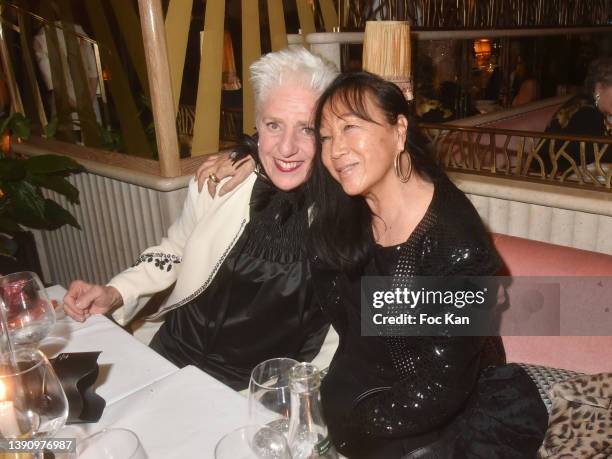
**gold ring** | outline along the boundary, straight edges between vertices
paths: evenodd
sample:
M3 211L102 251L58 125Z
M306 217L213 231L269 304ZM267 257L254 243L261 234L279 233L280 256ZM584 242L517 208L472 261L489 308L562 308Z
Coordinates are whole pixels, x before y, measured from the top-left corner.
M219 183L220 181L216 174L212 173L207 177L214 183Z

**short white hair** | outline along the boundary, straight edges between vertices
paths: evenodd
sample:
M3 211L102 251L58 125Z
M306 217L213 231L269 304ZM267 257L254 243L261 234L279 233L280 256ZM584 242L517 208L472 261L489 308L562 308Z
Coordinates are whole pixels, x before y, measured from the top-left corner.
M314 54L302 47L293 47L266 54L254 62L250 67L250 80L254 89L256 113L271 90L288 83L299 85L312 90L320 95L336 77L339 73L336 65L318 55Z

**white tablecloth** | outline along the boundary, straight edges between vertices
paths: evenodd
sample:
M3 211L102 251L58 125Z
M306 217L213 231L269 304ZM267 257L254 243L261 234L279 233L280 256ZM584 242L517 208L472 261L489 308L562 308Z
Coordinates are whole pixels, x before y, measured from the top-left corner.
M130 429L137 433L150 459L214 458L214 446L225 434L247 424L247 399L195 367L188 366L175 373L108 406L99 422L95 424L68 427L64 434L80 437L90 434L107 427L120 427Z
M191 458L214 458L214 446L222 436L247 423L247 399L195 367L191 366L179 369L126 332L104 316L92 316L84 323L78 323L66 317L59 318L54 332L42 345L50 353L63 352L103 351L98 360L100 371L97 383L97 392L108 402L103 415L98 423L67 426L59 432L58 437L74 437L78 440L108 427L123 427L134 431L140 439L150 459ZM65 290L60 287L48 289L51 298L61 302Z
M177 367L142 343L104 316L98 315L90 317L85 323L79 323L61 314L58 315L57 323L51 335L43 341L41 347L47 355L54 355L60 352L77 352L102 351L98 359L100 371L96 384L96 392L106 400L108 405L140 389L177 371ZM60 302L66 290L57 286L48 289L50 297Z

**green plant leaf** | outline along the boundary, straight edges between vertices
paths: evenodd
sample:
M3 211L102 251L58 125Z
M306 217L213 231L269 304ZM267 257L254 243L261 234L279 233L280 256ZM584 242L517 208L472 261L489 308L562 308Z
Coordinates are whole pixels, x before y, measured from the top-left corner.
M20 182L9 182L5 183L5 193L10 197L10 205L8 211L8 216L12 217L16 222L32 228L45 228L45 202L43 197L36 187L25 181Z
M18 247L14 240L6 235L0 234L0 255L7 256L13 258L13 256L16 252Z
M71 158L59 155L41 155L39 156L31 157L24 161L26 170L33 174L54 174L61 173L78 172L83 170L83 167Z
M31 131L31 121L23 115L19 113L15 113L15 114L11 116L9 127L14 135L23 139L29 139Z
M59 120L58 116L54 114L48 124L44 127L43 132L45 138L48 139L52 139L56 137Z
M48 229L56 229L66 224L74 227L78 229L81 229L80 225L72 214L54 201L46 198L45 203L45 216L49 224Z
M11 158L4 158L0 160L0 179L10 181L17 181L22 180L25 176L26 171L24 166L24 162L25 161Z
M51 190L63 195L73 204L79 204L79 190L74 186L65 178L59 175L49 175L29 174L27 178L28 181L37 186Z
M106 127L99 125L99 129L103 148L108 150L115 151L124 151L123 139L120 133L112 129L107 129Z
M0 217L0 232L7 233L11 233L15 232L22 231L22 228L15 222L11 219L3 217Z

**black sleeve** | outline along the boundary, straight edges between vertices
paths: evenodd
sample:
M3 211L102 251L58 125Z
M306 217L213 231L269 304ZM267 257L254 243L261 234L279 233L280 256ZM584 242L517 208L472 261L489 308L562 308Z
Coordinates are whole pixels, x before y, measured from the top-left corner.
M463 337L459 338L424 338L390 337L387 341L394 365L401 379L386 391L358 398L349 419L350 429L362 434L376 436L391 437L417 434L431 430L446 423L462 406L473 388L478 374L482 338Z
M571 117L566 127L557 132L561 134L572 135L603 136L601 115L596 108L586 106L588 107L583 107L574 114Z
M571 136L576 135L595 137L604 135L603 129L602 116L600 112L589 104L581 107L573 113L569 112L566 106L562 107L553 118L546 130L547 133L551 133ZM563 147L566 141L558 140L546 140L540 150L540 155L545 165L545 169L547 173L551 173L553 161L550 157L551 142L554 142L553 152L556 153ZM581 162L580 147L580 142L572 141L565 146L565 154L575 162L577 167L580 167ZM593 145L585 143L585 160L588 165L595 161L595 154ZM563 154L557 159L558 171L562 173L569 168L571 164L567 157ZM562 118L562 114L567 114L567 121L562 125L559 120ZM602 158L602 162L609 161L612 155L608 154Z
M320 320L306 336L298 353L299 361L312 361L320 351L323 343L326 337L330 327L330 325L323 320Z
M249 156L253 158L257 164L259 164L258 149L258 137L257 133L252 136L243 133L239 138L236 145L235 145L231 154L233 165Z

